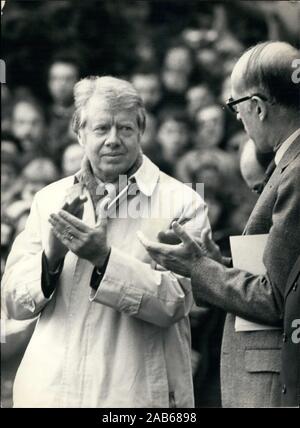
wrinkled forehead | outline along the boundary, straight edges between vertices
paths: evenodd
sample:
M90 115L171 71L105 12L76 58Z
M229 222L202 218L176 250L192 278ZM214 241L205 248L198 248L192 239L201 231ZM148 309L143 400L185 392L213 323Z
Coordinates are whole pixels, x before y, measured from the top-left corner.
M102 119L116 118L133 121L137 123L138 112L136 107L129 105L123 100L113 96L108 98L103 97L95 93L88 101L85 107L86 118L92 122Z

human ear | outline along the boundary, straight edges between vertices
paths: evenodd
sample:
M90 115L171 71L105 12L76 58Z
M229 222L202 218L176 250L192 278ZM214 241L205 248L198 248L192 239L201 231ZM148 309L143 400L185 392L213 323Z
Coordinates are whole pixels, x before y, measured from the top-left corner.
M81 146L83 147L84 145L84 139L85 141L84 136L83 129L79 129L78 133L77 134L78 141Z
M266 118L267 114L267 107L266 102L259 97L254 96L253 99L256 103L256 112L258 117L260 121L262 121Z

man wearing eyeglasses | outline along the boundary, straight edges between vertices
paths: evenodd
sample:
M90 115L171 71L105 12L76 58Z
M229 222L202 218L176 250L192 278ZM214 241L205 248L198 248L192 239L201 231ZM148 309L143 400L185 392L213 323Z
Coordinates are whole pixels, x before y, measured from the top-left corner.
M268 234L263 260L266 271L265 275L255 275L239 269L226 267L216 245L204 235L201 242L192 238L177 223L173 224L173 231L182 242L171 246L170 233L165 233L164 243L153 243L141 236L142 241L150 254L159 264L172 271L192 279L193 293L197 304L204 301L228 311L223 339L221 369L222 375L222 403L224 407L280 407L281 394L289 393L280 381L281 349L282 343L288 339L283 333L282 326L285 290L289 273L300 252L300 132L299 123L300 101L299 84L292 77L299 52L287 43L277 42L268 42L257 45L244 53L235 66L231 77L232 97L226 104L242 122L248 135L255 143L258 152L265 153L271 150L275 152L275 169L258 200L244 230L245 235ZM245 320L265 325L260 329L254 327L238 332L235 323L237 315ZM294 370L299 370L300 360ZM203 241L207 250L203 251ZM300 314L300 301L298 304Z

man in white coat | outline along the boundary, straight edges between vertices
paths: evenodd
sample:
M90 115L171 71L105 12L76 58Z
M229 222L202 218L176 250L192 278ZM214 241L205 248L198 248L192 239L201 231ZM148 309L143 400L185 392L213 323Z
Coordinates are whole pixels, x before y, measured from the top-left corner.
M8 259L3 281L4 308L8 316L17 319L30 319L39 315L39 320L18 371L14 386L14 407L190 407L194 406L190 352L190 329L188 317L193 301L190 281L165 270L153 263L135 233L140 230L151 239L156 239L158 232L171 227L173 221L177 220L191 234L200 236L203 229L209 227L206 207L202 198L189 187L164 174L141 152L140 141L145 125L145 111L140 97L129 82L107 76L86 78L76 84L74 91L76 109L73 122L74 129L85 152L81 170L76 174L49 185L36 194L25 230L16 239Z

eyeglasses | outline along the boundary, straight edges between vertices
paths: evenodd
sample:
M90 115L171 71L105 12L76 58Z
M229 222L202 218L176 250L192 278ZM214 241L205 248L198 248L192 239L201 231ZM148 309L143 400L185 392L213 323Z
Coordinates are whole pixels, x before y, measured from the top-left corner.
M232 99L234 98L230 98L226 101L226 105L232 113L237 114L238 112L236 105L242 102L244 102L251 99L252 97L256 96L261 98L262 100L267 101L268 101L267 97L264 96L264 95L257 93L254 94L240 98L236 100Z

